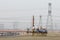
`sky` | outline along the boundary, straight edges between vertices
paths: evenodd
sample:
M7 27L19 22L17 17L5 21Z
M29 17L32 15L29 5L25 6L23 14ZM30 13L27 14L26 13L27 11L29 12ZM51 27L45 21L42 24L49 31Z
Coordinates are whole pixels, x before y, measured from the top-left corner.
M60 25L59 24L60 24L60 0L0 0L0 24L2 22L6 23L6 26L8 23L16 22L16 21L20 23L19 26L21 28L23 29L24 27L26 28L25 26L29 25L29 26L31 26L32 22L31 22L32 21L32 17L34 15L35 16L35 24L38 25L38 22L39 22L39 16L42 15L42 23L44 23L42 24L44 26L46 25L47 14L48 15L48 4L50 2L52 3L52 18L53 18L53 22L55 27L55 26L56 23L56 26L58 26L57 28L59 29L59 27ZM10 28L10 26L9 27L7 26L7 28ZM30 23L28 24L29 21ZM23 24L23 22L25 23ZM12 25L11 28L12 28ZM23 26L23 25L25 25ZM10 24L11 25L11 24ZM22 25L23 24L23 25Z

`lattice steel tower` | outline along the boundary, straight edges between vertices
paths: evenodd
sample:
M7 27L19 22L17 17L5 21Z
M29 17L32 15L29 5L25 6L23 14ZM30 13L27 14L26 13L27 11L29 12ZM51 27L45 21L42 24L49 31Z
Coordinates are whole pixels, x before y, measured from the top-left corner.
M51 16L52 12L52 8L51 5L53 4L49 3L48 4L48 11L47 22L47 30L52 31L53 31L53 23L52 20L53 22L52 18L52 14Z

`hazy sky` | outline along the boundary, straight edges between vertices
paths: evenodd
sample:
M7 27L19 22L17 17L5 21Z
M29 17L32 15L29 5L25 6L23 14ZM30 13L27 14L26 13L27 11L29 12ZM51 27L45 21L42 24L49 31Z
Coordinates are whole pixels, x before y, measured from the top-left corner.
M48 4L50 2L52 3L52 16L53 16L53 20L54 20L54 22L55 24L58 23L57 25L59 26L60 23L60 0L0 0L0 18L1 20L7 21L7 20L10 20L11 19L11 20L14 20L15 19L15 22L16 20L24 22L26 21L27 22L28 21L28 22L31 22L31 19L32 19L32 15L34 15L36 19L36 22L39 19L39 15L42 15L43 17L42 19L43 19L43 23L46 23L46 17L48 15ZM19 20L18 19L19 19Z
M60 7L59 3L60 5L60 1L58 0L0 0L0 16L3 17L15 17L26 16L30 16L34 14L35 15L37 15L41 14L46 15L47 13L48 7L48 3L51 2L52 3L52 7L53 13L52 14L56 15L57 14L58 16L60 8ZM37 11L37 12L36 13L36 11ZM24 14L25 14L25 15L24 16Z

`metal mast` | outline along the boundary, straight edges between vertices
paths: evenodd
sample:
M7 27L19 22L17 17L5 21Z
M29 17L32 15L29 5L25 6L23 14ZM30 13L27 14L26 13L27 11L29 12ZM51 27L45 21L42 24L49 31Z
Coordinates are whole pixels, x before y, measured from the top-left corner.
M32 20L33 24L32 22L32 27L34 27L34 15L33 17L33 22Z
M32 26L32 35L34 35L35 28L34 25L35 27L34 22L34 15L33 18L32 23L33 21Z
M39 26L39 28L42 28L42 16L40 15Z
M51 12L52 14L52 9L51 5L53 4L49 3L48 4L48 11L47 22L47 28L49 31L53 31L53 23L52 20L53 22L52 17Z

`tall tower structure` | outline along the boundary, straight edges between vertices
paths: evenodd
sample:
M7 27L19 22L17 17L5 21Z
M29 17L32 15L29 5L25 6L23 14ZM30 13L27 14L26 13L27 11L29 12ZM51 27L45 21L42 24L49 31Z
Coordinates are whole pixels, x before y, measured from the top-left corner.
M32 23L33 21L32 26L33 28L34 26L34 17L33 15L33 18Z
M47 30L52 31L53 31L53 23L52 20L53 22L52 18L52 14L51 16L52 12L52 4L50 3L48 3L48 11L47 22Z
M40 17L39 24L39 28L42 28L42 16L40 14L39 19Z
M35 28L34 21L34 17L33 15L32 25L32 29L34 32Z

